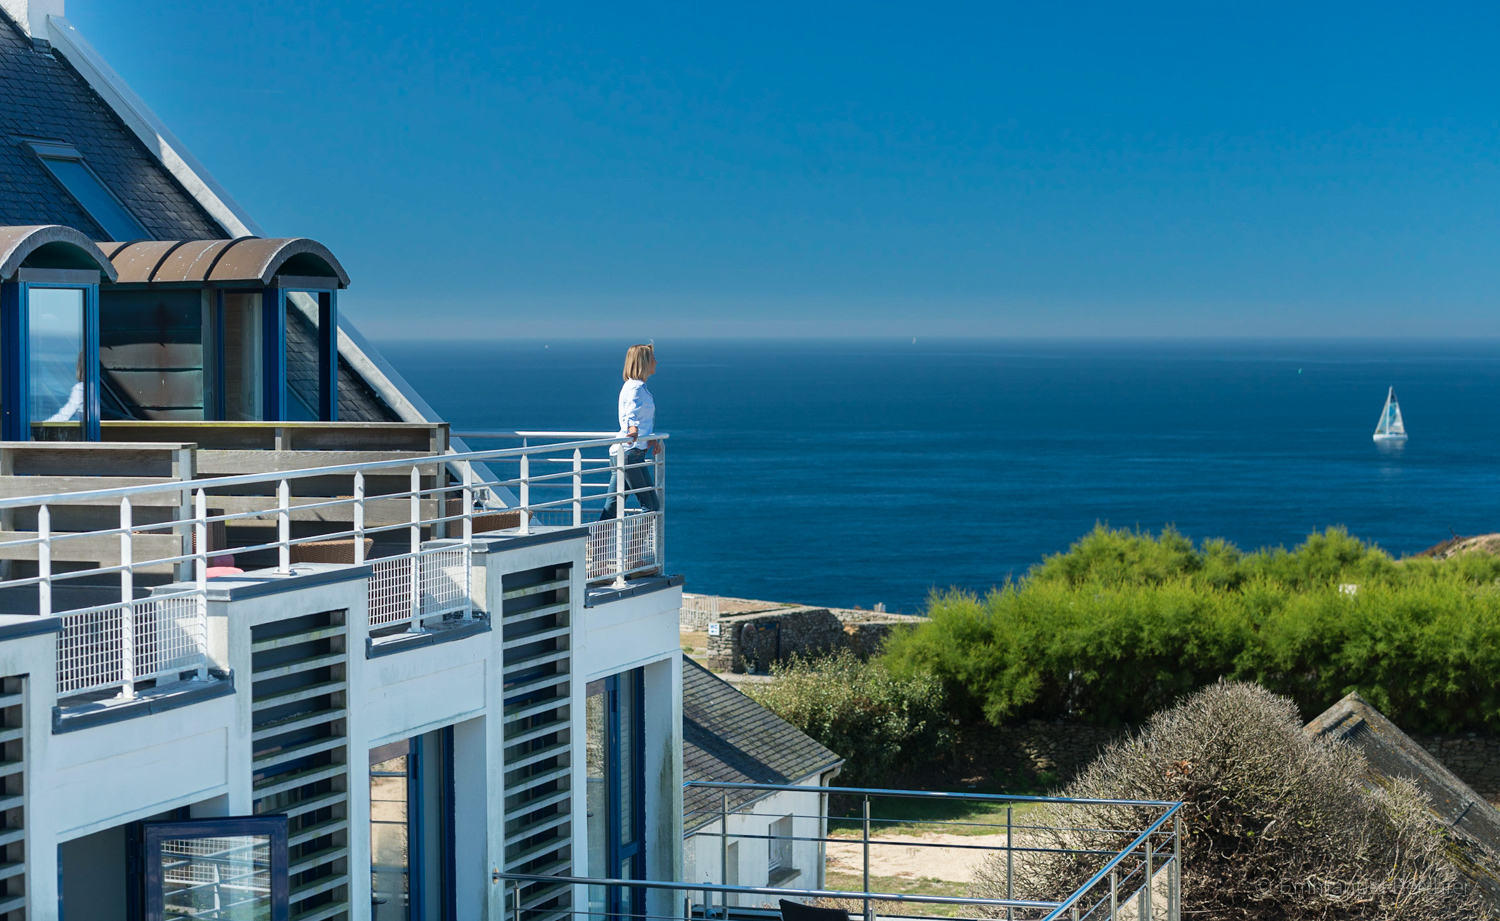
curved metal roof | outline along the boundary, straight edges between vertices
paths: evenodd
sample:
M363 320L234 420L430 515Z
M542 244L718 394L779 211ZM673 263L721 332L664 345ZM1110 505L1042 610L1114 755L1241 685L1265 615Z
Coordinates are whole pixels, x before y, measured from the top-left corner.
M348 286L348 275L331 251L318 242L304 238L268 238L244 237L230 240L108 242L99 244L118 272L117 282L121 284L174 283L234 284L239 283L266 285L279 274L330 278L339 289Z
M82 233L72 228L60 225L0 226L0 280L11 279L21 267L41 268L98 270L108 281L114 281L117 274L115 267L97 245Z

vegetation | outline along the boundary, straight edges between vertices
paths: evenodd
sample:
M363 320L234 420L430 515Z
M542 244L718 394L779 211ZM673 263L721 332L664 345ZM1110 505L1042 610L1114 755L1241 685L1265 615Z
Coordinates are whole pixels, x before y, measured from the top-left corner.
M1153 717L1139 734L1109 748L1064 791L1075 798L1128 797L1185 803L1182 897L1197 919L1247 921L1394 921L1398 919L1490 917L1472 884L1450 860L1464 847L1433 818L1418 790L1403 782L1388 789L1367 787L1363 757L1352 747L1306 735L1293 702L1246 683L1219 683ZM1036 853L1017 864L1015 892L1054 899L1074 890L1098 870L1102 859L1076 850L1118 850L1123 846L1119 829L1144 828L1156 814L1125 807L1045 805L1030 815L1037 829L1027 843L1075 853ZM973 884L976 896L1004 897L1007 871L1003 855L982 864Z
M1500 559L1486 554L1400 561L1336 528L1313 536L1297 549L1245 553L1220 540L1196 545L1171 529L1157 536L1098 527L1065 553L1046 559L1021 580L982 597L956 591L933 597L926 622L889 640L880 664L896 683L938 680L955 715L963 722L1069 717L1107 725L1136 724L1181 696L1221 678L1250 680L1291 698L1310 715L1355 689L1408 731L1500 731L1500 586ZM832 706L840 700L839 681L808 674L804 686L826 685L816 706Z
M800 660L774 668L775 682L745 689L752 697L847 760L839 779L840 786L879 786L897 783L916 760L929 763L934 753L945 750L948 744L946 705L941 683L930 674L919 673L898 677L878 662L862 662L846 650L836 655L818 660Z

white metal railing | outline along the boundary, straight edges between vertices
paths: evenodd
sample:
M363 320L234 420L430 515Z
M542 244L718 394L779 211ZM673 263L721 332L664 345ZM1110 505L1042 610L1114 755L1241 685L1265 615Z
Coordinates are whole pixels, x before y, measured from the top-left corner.
M271 557L281 572L334 546L340 559L370 565L369 622L372 629L428 630L441 618L472 618L472 568L475 534L506 529L524 535L539 527L588 527L587 580L622 585L628 577L660 572L664 563L665 435L653 435L655 450L641 458L616 449L626 441L611 433L504 432L465 436L471 440L502 439L512 444L492 449L167 483L0 499L0 529L23 534L0 543L0 598L9 598L12 610L64 617L58 657L59 693L80 694L117 689L122 697L134 696L140 683L207 673L207 580L211 556ZM117 506L119 526L63 531L51 526L55 507ZM209 548L210 527L263 527L275 536ZM233 497L241 511L209 510L221 497ZM134 510L150 506L156 513L157 521L138 522ZM601 520L600 509L613 501L614 514ZM18 602L32 589L36 606ZM630 496L646 508L625 508ZM16 522L35 520L34 531Z

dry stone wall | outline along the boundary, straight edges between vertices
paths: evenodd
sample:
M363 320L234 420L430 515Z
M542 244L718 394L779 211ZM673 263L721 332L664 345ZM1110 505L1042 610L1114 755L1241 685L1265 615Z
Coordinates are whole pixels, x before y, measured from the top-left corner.
M693 629L707 629L707 666L716 671L764 673L773 665L796 657L820 656L846 649L865 659L877 652L891 628L922 620L916 616L856 610L759 602L745 599L717 598L713 603L695 602L691 616ZM712 609L716 614L711 620L704 617L702 611Z

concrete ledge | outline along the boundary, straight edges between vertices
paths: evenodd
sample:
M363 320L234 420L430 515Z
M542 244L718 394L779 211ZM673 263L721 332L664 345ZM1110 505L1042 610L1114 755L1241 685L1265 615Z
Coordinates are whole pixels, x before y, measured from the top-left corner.
M486 616L470 621L456 621L450 626L445 625L419 633L397 633L382 637L366 637L366 658L371 659L395 654L412 649L455 641L489 632L491 628L490 621Z
M576 539L587 539L589 530L587 526L580 527L550 528L535 530L528 534L521 534L517 531L507 531L489 532L474 536L474 553L501 552L507 550L564 542Z
M684 577L680 575L663 577L652 577L628 581L625 588L615 588L611 585L589 587L586 591L585 607L591 608L611 602L681 586L684 582Z
M328 584L367 579L372 575L371 565L300 563L292 566L289 574L272 569L254 570L239 575L213 578L206 582L208 600L213 601L232 601L306 589ZM155 594L167 594L191 591L196 588L196 583L175 583L155 589Z
M45 617L38 615L0 615L0 641L36 635L62 632L62 617L56 615Z
M209 700L232 695L235 691L233 675L221 673L223 677L211 677L206 680L194 679L140 692L136 697L126 701L113 700L84 703L72 706L54 706L52 716L52 734L60 734L165 712Z

